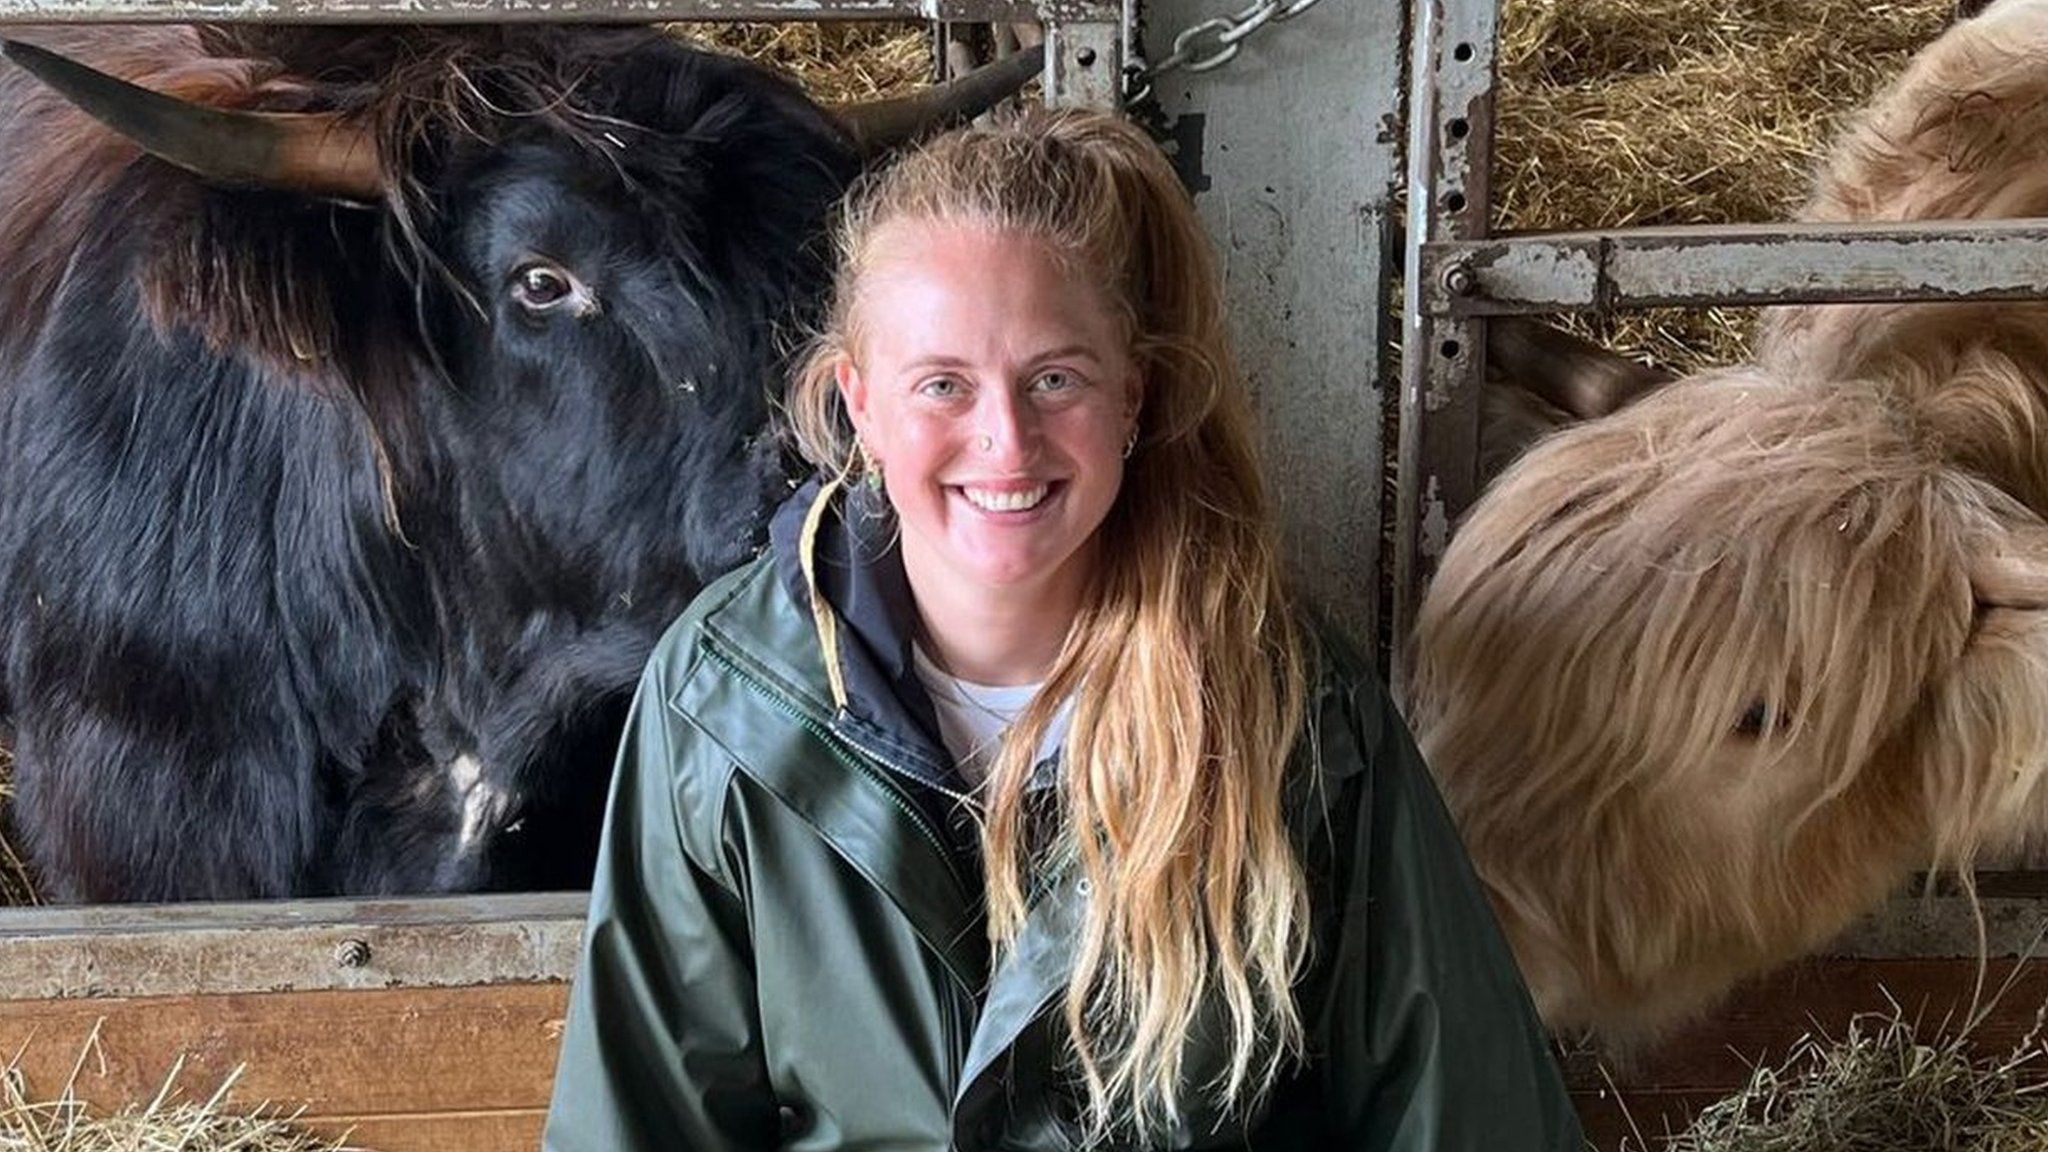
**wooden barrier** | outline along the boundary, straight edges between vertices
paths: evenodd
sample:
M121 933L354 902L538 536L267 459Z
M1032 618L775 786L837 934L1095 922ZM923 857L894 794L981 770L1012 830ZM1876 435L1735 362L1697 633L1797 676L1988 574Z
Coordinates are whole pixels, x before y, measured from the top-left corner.
M170 1071L183 1062L174 1085L180 1099L204 1102L239 1067L229 1108L247 1111L264 1102L287 1111L303 1109L298 1125L382 1152L493 1152L537 1148L566 1004L565 983L518 983L461 987L302 991L218 995L0 1001L0 1047L16 1052L32 1100L55 1098L69 1082L78 1096L104 1108L155 1098Z
M380 1152L504 1152L538 1147L581 929L584 897L573 894L380 901L16 910L0 913L0 1059L15 1056L31 1100L53 1099L69 1087L101 1113L150 1101L175 1067L178 1098L203 1102L240 1069L225 1106L246 1111L262 1104L300 1113L299 1125Z
M181 1098L205 1100L240 1066L231 1106L300 1109L302 1125L380 1152L497 1152L538 1147L579 939L585 898L578 894L19 911L0 912L0 1060L16 1053L33 1098L53 1098L67 1085L102 1109L150 1100L176 1065ZM1958 895L1903 896L1836 942L1831 955L1804 960L1736 991L1720 1009L1625 1066L1605 1066L1588 1051L1565 1053L1566 1078L1597 1148L1614 1149L1632 1132L1654 1139L1740 1087L1756 1063L1778 1064L1809 1034L1841 1036L1856 1013L1901 1011L1929 1028L1968 1016L1978 984L1978 913L1986 936L1985 990L2006 989L1972 1033L1981 1052L2002 1054L2031 1029L2048 995L2048 959L2030 959L2048 916L2048 875L1981 876L1977 910Z

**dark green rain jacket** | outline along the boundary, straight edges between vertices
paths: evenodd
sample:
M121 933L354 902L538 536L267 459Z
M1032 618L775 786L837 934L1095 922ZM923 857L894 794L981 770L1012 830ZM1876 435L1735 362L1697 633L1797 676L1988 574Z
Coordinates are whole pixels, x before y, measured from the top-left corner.
M831 604L836 693L799 554L814 488L798 493L777 517L769 555L709 587L652 654L622 750L544 1142L546 1152L718 1152L773 1149L914 1152L1049 1152L1076 1148L1076 1092L1062 1065L1062 994L1085 887L1068 879L1047 882L1011 955L996 964L986 937L974 833L908 653L910 602L900 565L862 492L846 498L855 510L822 518L814 563L821 600ZM1578 1150L1581 1137L1543 1033L1451 824L1400 721L1373 678L1325 645L1291 797L1293 831L1311 882L1313 953L1298 988L1309 1054L1254 1116L1218 1116L1187 1091L1188 1115L1161 1149ZM1195 1085L1224 1065L1211 1028L1197 1028L1186 1059Z

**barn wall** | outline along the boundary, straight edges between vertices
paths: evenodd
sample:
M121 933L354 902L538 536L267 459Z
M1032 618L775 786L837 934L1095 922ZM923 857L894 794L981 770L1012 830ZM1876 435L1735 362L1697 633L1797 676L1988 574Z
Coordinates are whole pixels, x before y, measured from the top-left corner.
M1155 86L1178 152L1177 161L1224 260L1232 335L1259 404L1291 552L1311 594L1361 644L1376 637L1382 479L1381 400L1389 379L1381 304L1398 245L1388 243L1394 191L1402 179L1397 149L1404 44L1402 4L1385 0L1333 0L1249 35L1230 64L1204 73L1173 72ZM1153 60L1168 55L1174 33L1242 6L1207 0L1147 0L1145 46Z

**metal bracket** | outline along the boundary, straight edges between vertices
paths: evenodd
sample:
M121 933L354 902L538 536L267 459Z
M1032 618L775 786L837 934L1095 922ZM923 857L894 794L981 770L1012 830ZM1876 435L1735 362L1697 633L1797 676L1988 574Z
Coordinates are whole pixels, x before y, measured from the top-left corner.
M1045 96L1047 104L1058 107L1084 107L1115 111L1120 107L1125 41L1119 18L1107 20L1047 22Z

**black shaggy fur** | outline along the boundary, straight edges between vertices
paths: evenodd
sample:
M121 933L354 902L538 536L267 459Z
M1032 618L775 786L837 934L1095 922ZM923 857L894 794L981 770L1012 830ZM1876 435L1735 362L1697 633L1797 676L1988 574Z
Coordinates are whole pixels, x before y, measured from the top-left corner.
M625 695L659 632L704 580L747 556L784 481L775 452L763 442L782 329L820 288L822 223L855 164L835 124L781 79L642 31L562 28L300 32L130 29L47 31L26 37L149 86L220 107L350 111L376 127L390 182L381 206L342 205L279 192L211 188L99 128L16 69L0 64L0 367L0 702L17 754L18 825L47 894L59 900L143 900L580 885L585 884ZM540 260L587 288L589 306L539 311L521 302L522 270Z

